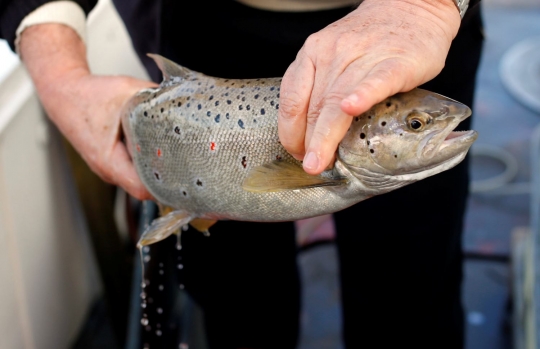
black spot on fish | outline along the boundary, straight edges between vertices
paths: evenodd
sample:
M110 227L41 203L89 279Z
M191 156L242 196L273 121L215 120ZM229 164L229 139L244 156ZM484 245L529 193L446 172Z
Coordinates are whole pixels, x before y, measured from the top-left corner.
M190 103L187 103L187 107L189 108L190 107Z
M214 96L212 94L209 98L209 100L213 100Z
M197 110L201 110L202 107L201 104L198 104L197 108L199 109Z
M227 100L227 104L229 105L233 102L231 100Z
M190 96L188 96L187 98L188 102L190 100Z
M231 86L234 86L235 85L234 81L232 84L231 82Z
M215 119L214 119L216 123L219 123L220 119L220 114L216 115Z
M219 106L219 101L216 101L215 104L215 106Z
M255 96L254 94L254 99L258 99L259 97L259 96L257 93Z
M201 180L199 179L197 179L197 183L196 181L197 186L203 186L203 184Z
M361 133L360 136L361 139L364 139L365 138L365 134L363 133Z
M225 79L224 82L229 82L229 79Z
M253 122L256 123L258 121L255 119L253 119Z
M368 145L370 145L370 141L368 139L367 144Z
M182 103L180 102L178 102L177 107L181 107Z
M241 85L240 88L244 88L245 86L246 85ZM241 93L244 94L243 90Z
M276 103L272 100L270 103L271 106L274 106L275 104Z
M180 130L179 126L176 126L174 129L174 131L175 133L180 134Z
M381 126L384 126L382 127L386 126L386 122L383 121L381 124Z
M403 133L400 133L400 136L403 136Z
M265 110L263 107L260 112L261 115L265 115Z
M246 108L248 110L252 109L251 108L250 105L247 105Z
M359 121L359 117L355 117L355 120L356 122Z
M386 105L386 107L391 107L392 103L391 102L387 102Z
M282 161L282 157L280 155L276 155L276 160L280 161L281 159Z
M152 115L151 118L154 119L154 115Z
M271 87L270 90L270 91L274 91L275 89L275 87Z
M369 118L367 119L371 119L371 115L367 117Z
M214 85L212 85L211 84L210 89L213 89L214 87Z
M276 104L276 109L279 109L279 104L280 103Z
M144 115L146 118L148 115L148 114L145 110Z
M164 108L161 108L161 113L165 112L164 111Z
M372 149L370 149L370 153L374 153L374 150Z
M160 180L161 178L160 174L158 172L154 172L154 175L157 180Z
M244 124L242 120L240 118L238 121L238 125L243 129L244 129Z
M243 106L241 105L239 105L239 110L243 110Z
M207 116L211 116L211 112L209 111L207 111Z
M228 92L223 95L225 96L229 96L229 93Z
M396 158L399 156L395 155L393 156Z
M241 100L244 102L246 100L245 96L244 98L243 96Z
M240 99L240 95L237 95L237 99Z
M229 113L226 113L226 118L229 119Z
M242 159L241 163L244 168L246 168L247 164L246 156L243 156Z
M264 96L263 101L267 101L267 97L265 97Z
M185 196L187 196L187 192L186 191L182 191L182 194Z
M275 96L278 98L280 98L280 93L279 93Z

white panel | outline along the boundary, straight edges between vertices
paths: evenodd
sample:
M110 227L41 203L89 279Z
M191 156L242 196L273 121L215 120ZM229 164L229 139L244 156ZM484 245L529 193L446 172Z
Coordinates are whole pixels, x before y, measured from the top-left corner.
M91 303L100 290L79 205L75 198L74 189L57 134L44 117L36 97L30 93L22 105L11 106L7 104L1 105L0 116L5 109L16 113L0 135L0 190L2 229L2 237L10 247L8 268L2 268L1 280L9 280L15 289L6 288L6 297L0 297L0 309L11 309L0 313L0 324L10 321L19 328L0 327L0 340L14 341L23 334L24 348L66 348L78 333ZM0 92L8 101L16 102L23 98L18 95L25 92L24 83L20 83L14 88L3 85ZM13 346L1 343L0 348L22 348L21 344ZM24 81L24 74L17 72ZM6 97L11 90L12 98Z

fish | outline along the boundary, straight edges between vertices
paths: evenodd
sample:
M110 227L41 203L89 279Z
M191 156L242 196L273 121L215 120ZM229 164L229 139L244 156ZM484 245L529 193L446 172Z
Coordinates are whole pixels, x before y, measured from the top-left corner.
M161 216L153 221L144 231L138 244L139 248L162 240L173 234L177 235L188 223L205 234L218 220L233 220L267 222L290 221L333 213L376 195L383 194L452 168L462 161L478 135L476 131L453 131L458 124L471 115L471 109L459 102L438 94L418 88L389 97L360 115L353 116L351 126L338 147L333 167L316 176L308 174L303 170L301 162L292 157L280 143L277 129L281 78L241 79L228 79L208 76L179 65L159 55L149 53L163 73L163 81L158 87L141 90L125 104L122 114L122 126L127 148L140 178L161 209Z

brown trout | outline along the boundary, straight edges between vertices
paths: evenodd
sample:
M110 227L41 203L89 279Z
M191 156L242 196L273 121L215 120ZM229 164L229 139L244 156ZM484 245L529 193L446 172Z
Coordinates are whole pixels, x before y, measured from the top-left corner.
M454 128L472 113L467 106L443 96L421 89L395 95L376 105L366 112L353 118L351 126L339 147L333 168L316 177L305 173L300 162L289 155L279 142L277 127L281 78L253 79L224 79L207 76L178 65L158 55L150 55L163 72L164 80L158 88L141 90L128 102L123 113L122 122L128 148L141 180L162 207L169 208L143 232L139 247L159 241L175 233L179 234L180 228L189 223L204 233L215 221L224 219L267 222L296 220L335 212L373 196L388 192L454 167L463 159L477 136L475 131L454 132Z

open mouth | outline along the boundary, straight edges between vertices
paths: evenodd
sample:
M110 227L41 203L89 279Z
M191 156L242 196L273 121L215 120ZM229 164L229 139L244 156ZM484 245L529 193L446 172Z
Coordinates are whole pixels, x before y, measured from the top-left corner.
M477 132L473 130L469 130L467 131L452 131L448 134L444 140L444 141L457 140L457 139L461 140L476 133Z

